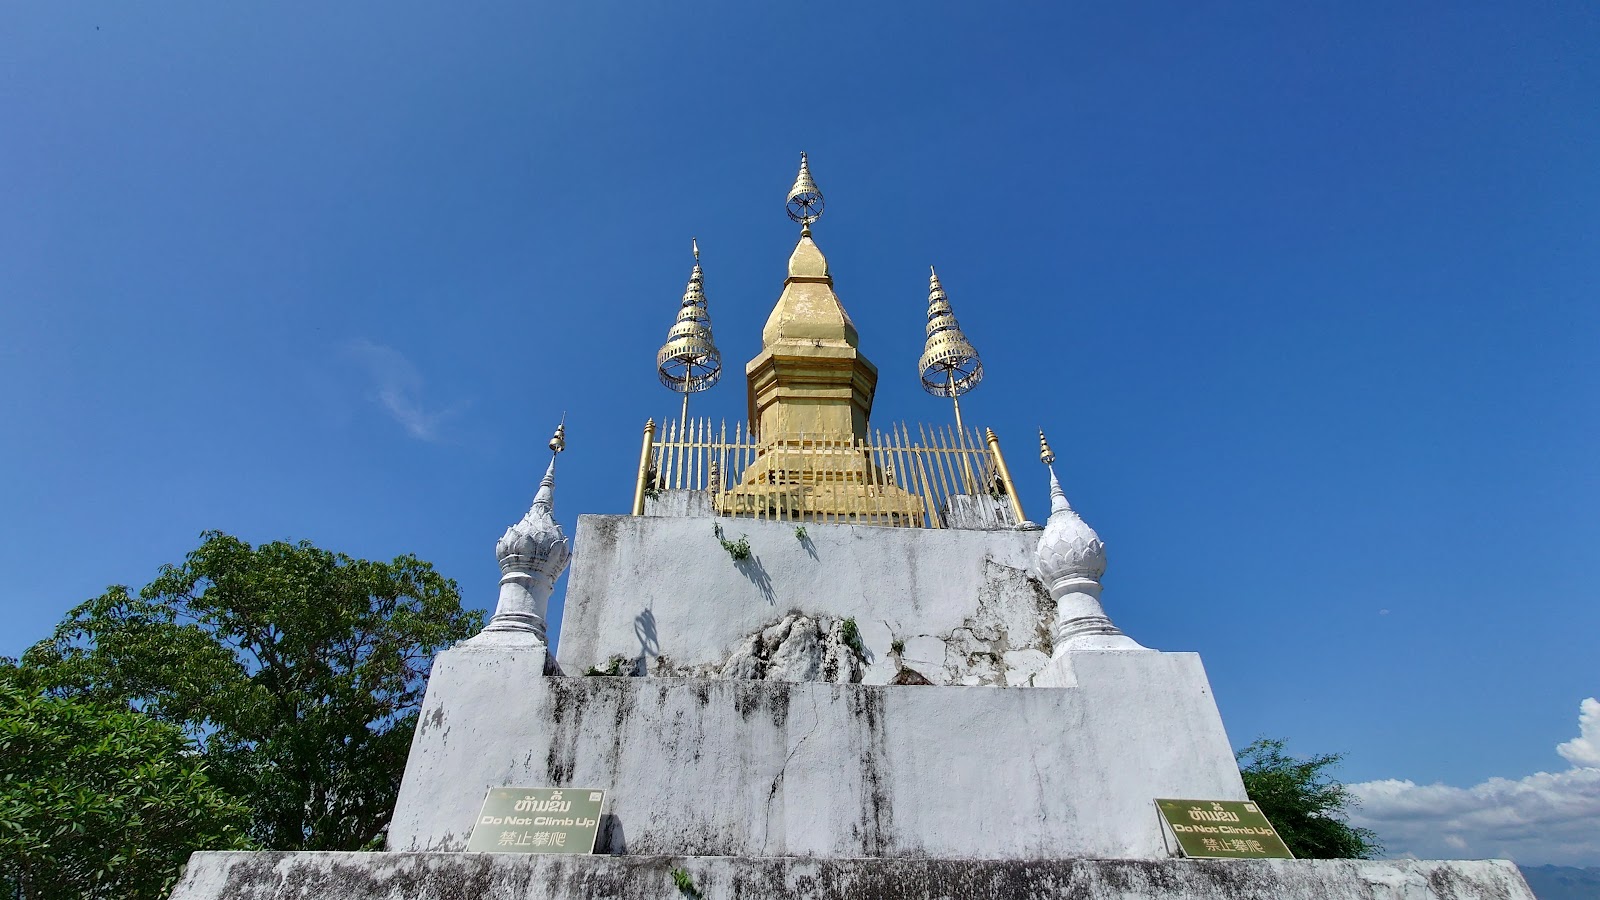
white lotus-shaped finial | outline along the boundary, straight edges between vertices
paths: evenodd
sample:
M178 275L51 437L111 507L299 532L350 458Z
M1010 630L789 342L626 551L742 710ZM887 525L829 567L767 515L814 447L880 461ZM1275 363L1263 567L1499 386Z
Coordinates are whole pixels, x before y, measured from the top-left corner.
M570 545L562 528L553 515L554 459L552 460L530 509L523 518L509 527L495 545L502 574L522 573L542 575L553 581L563 573L570 559Z
M1050 472L1052 504L1051 513L1038 545L1037 562L1039 574L1047 586L1071 579L1100 580L1106 569L1105 547L1098 535L1070 506L1052 468Z

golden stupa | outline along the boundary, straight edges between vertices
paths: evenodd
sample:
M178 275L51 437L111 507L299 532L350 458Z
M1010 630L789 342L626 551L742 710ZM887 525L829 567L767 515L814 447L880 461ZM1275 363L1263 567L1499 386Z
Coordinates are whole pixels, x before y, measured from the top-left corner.
M823 196L802 153L799 172L786 200L786 213L802 226L779 296L762 330L762 349L746 365L748 425L714 431L708 419L667 420L659 442L654 421L647 423L634 505L634 514L645 514L646 499L670 492L705 493L701 501L682 500L683 515L695 507L717 515L942 528L953 501L969 507L976 500L1005 507L997 516L1022 520L994 435L966 434L957 414L957 426L873 429L869 425L879 371L860 349L858 332L835 290L827 259L813 237L812 226L823 213ZM928 391L953 398L971 388L982 375L975 351L961 332L935 274L931 283L927 348L920 365ZM659 365L684 356L702 363L714 358L697 265L672 342L662 348ZM669 377L663 367L662 382L675 391L695 390L690 381Z

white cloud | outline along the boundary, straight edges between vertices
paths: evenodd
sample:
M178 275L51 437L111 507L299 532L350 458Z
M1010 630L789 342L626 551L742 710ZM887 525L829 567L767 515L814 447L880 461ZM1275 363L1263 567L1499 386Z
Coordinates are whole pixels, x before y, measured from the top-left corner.
M1580 737L1556 748L1575 767L1558 773L1541 772L1518 779L1493 778L1468 788L1390 779L1349 785L1362 804L1351 816L1352 823L1375 830L1391 855L1427 858L1510 858L1525 864L1600 865L1600 766L1600 701L1590 697L1580 707Z
M398 350L363 339L357 339L346 344L345 349L348 355L362 365L373 382L376 402L413 437L427 441L439 440L439 426L455 413L457 409L432 410L425 407L421 399L424 380L414 365Z
M1580 737L1557 746L1557 752L1575 766L1600 767L1600 700L1589 698L1583 701L1580 707Z

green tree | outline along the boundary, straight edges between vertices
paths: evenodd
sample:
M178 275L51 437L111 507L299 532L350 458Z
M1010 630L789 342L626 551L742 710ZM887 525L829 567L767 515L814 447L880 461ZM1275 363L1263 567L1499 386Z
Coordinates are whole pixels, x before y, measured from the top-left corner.
M208 531L182 564L164 566L156 579L135 595L119 585L72 610L53 635L27 651L22 662L50 695L122 706L181 727L201 751L217 784L252 807L252 837L271 849L347 850L374 847L381 839L392 811L433 654L478 629L482 613L462 610L456 585L413 556L401 556L388 563L360 560L300 543L274 542L255 547L226 534Z
M249 809L214 785L181 729L129 710L99 707L86 702L44 697L22 687L15 668L0 660L0 895L35 900L78 898L155 898L163 897L190 853L198 849L243 849L251 846L245 834L251 819Z
M1247 794L1260 808L1293 853L1300 858L1370 858L1383 851L1374 831L1351 826L1345 819L1348 811L1358 803L1345 786L1328 773L1343 757L1335 753L1300 759L1288 754L1282 739L1259 738L1237 753Z

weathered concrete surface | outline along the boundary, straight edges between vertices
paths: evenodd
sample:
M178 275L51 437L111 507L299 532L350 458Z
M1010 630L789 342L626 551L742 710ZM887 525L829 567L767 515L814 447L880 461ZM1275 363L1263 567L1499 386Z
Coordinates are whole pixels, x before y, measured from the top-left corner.
M1242 799L1246 796L1198 655L1147 651L1072 654L1062 659L1062 687L1021 689L614 677L540 677L536 654L455 648L437 658L388 836L392 850L464 849L487 787L498 786L588 787L609 791L600 841L607 853L747 856L1029 858L1092 857L1159 858L1167 855L1154 797Z
M669 873L677 867L686 871L704 900L856 900L1205 900L1534 900L1515 866L1505 861L1333 861L1301 860L1225 861L857 859L811 860L784 858L548 856L498 854L209 852L195 854L170 900L517 900L685 900Z
M663 490L645 497L645 516L688 516L709 517L713 515L714 511L709 490Z
M841 683L862 683L863 668L861 656L851 644L841 620L790 614L774 625L745 639L723 663L666 672L667 666L659 664L656 674L673 674L681 677L722 678L799 682L818 681Z
M567 588L557 659L568 674L607 667L613 659L644 662L639 668L651 674L680 674L723 665L747 639L780 622L789 612L856 621L864 646L863 684L892 684L903 665L890 648L924 638L916 671L933 684L1024 685L1050 654L1054 602L1032 571L1040 531L939 530L805 523L805 539L796 538L796 524L725 518L584 515L579 518L574 561ZM747 536L753 555L733 561L712 532L720 522L729 541Z

